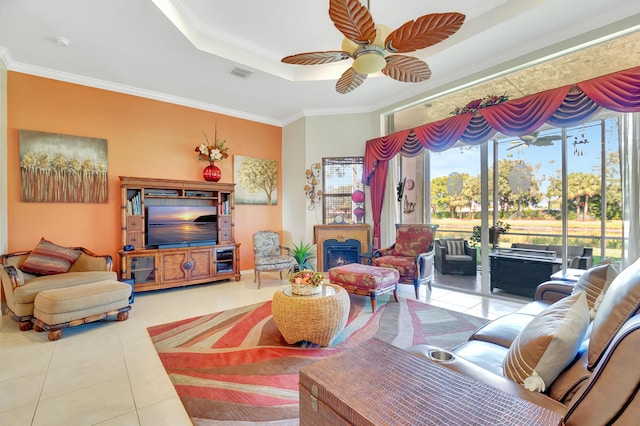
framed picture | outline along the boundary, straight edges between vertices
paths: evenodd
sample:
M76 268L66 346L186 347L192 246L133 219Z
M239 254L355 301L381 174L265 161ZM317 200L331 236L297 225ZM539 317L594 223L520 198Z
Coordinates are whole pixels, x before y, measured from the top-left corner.
M21 201L30 202L97 203L108 203L108 195L107 139L101 139L67 135L28 130L19 130Z
M234 181L236 184L235 193L235 204L277 205L278 162L274 160L268 160L236 155L234 157Z

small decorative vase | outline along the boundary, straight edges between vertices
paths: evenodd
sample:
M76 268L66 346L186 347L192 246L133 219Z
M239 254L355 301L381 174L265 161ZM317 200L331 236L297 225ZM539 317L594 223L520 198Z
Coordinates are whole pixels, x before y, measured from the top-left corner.
M322 290L322 284L317 286L306 284L298 284L292 283L291 286L292 286L291 290L292 294L301 295L311 295L320 293Z
M203 176L206 181L210 181L217 182L221 179L222 176L221 169L217 167L213 161L203 169Z

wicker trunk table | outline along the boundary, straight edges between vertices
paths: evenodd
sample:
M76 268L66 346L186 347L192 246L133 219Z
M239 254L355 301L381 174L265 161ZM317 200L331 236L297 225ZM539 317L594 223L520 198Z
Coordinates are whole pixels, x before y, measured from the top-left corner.
M291 287L278 291L274 294L272 302L272 313L276 325L287 342L291 344L301 341L307 341L323 346L329 346L346 325L350 307L350 301L347 292L340 286L328 284L324 284L320 294L299 296L291 293Z

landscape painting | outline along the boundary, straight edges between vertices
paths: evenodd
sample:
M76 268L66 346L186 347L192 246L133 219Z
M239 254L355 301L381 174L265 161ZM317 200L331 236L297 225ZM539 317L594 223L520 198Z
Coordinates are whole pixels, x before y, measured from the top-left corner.
M278 162L274 160L268 160L236 155L234 157L234 181L236 184L235 193L235 204L241 204L270 205L277 205Z
M95 203L108 203L107 139L103 139L75 136L28 130L19 130L21 201L30 202Z

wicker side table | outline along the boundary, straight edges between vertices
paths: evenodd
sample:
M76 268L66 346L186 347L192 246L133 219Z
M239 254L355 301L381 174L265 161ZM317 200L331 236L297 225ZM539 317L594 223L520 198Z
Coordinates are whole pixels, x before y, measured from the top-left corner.
M301 341L307 341L315 343L321 346L329 346L346 325L350 307L350 300L346 291L338 285L325 284L321 293L315 295L301 296L292 294L289 288L278 291L274 294L272 302L272 313L276 325L287 342L291 344Z

